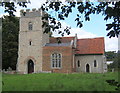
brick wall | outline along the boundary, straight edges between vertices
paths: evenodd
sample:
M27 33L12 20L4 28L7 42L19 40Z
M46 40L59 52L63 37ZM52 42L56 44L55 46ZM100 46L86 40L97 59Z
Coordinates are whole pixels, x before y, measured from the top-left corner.
M53 46L47 46L43 47L43 60L42 67L42 71L48 71L60 73L69 73L73 72L73 51L71 47L61 46L58 47L57 45L57 47ZM57 69L51 67L51 54L54 54L52 53L57 53L62 54L61 68L57 68Z

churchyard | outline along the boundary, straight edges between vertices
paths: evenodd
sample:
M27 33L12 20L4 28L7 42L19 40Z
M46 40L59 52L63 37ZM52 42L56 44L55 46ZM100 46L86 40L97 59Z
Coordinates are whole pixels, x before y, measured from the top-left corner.
M71 74L67 73L48 73L26 74L7 74L3 73L2 75L3 85L2 87L3 91L115 91L116 86L112 86L107 83L106 80L113 80L118 81L118 72L109 72L105 73L75 73Z

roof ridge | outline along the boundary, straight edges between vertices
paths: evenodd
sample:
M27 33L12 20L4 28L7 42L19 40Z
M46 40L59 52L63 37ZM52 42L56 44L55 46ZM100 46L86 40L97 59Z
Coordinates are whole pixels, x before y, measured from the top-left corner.
M81 40L92 39L103 39L105 37L97 37L93 38L83 38L77 40Z

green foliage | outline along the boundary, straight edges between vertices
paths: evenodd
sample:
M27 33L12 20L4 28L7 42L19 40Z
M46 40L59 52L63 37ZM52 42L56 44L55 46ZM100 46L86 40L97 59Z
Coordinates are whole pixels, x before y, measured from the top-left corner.
M109 85L114 86L116 86L115 90L120 91L120 84L117 80L116 82L113 78L113 80L106 80L107 83L109 83Z
M114 59L114 62L111 64L109 65L113 67L111 68L118 68L119 71L120 69L120 54L118 52L117 55Z
M14 13L15 11L16 13L16 8L18 4L20 7L27 7L27 5L26 4L30 2L19 2L13 1L15 2L11 1L13 2L0 2L0 6L4 7L5 10L4 11L8 13L9 13L10 16L15 16Z
M116 58L117 57L117 53L114 52L116 51L107 51L109 52L105 52L106 57L107 61L113 61L115 57Z
M117 38L120 31L120 19L119 21L120 17L120 1L118 2L98 2L95 4L92 2L68 2L64 4L65 3L59 2L46 2L46 3L42 5L41 9L44 11L48 11L53 10L57 12L56 19L57 17L57 21L60 20L64 20L69 17L70 13L72 13L72 8L77 8L78 13L76 18L75 16L74 18L76 19L72 19L78 23L76 25L81 28L83 25L83 20L88 21L90 21L90 15L93 14L100 14L100 13L104 16L104 20L107 21L109 19L113 19L113 22L105 25L108 27L105 29L109 31L107 35L108 36L111 38L112 37L113 37L117 36ZM55 29L55 26L57 22L50 22L54 24L55 25L51 27ZM52 17L50 16L48 16L47 19L52 19ZM51 31L50 28L49 31ZM64 33L63 31L62 35ZM61 28L60 26L59 28ZM67 33L66 31L65 33ZM83 18L85 19L82 19Z
M0 69L2 69L2 65L1 64L2 64L1 60L2 62L2 18L0 18L0 65Z
M70 2L68 1L70 0L66 1L68 3L57 2L53 2L49 1L42 5L41 8L44 11L48 11L53 10L57 12L56 15L57 13L56 19L57 17L57 22L55 18L55 21L54 18L50 16L50 15L45 18L46 19L51 21L52 25L44 25L45 29L44 33L49 33L50 31L54 31L60 28L61 28L61 23L59 21L62 20L64 20L69 17L70 13L72 13L72 9L77 7L78 13L76 18L74 19L77 23L76 25L81 28L82 26L83 28L83 20L88 21L90 21L90 15L93 14L100 14L100 12L103 16L104 14L104 20L107 21L109 19L113 19L113 22L108 24L106 24L106 30L109 31L107 35L108 36L111 38L112 37L113 37L117 36L117 38L120 31L120 1L116 2L98 2L94 4L93 2L82 2L84 0L81 0L81 2ZM0 2L0 6L4 7L6 13L7 12L8 12L10 16L14 16L14 12L16 12L16 8L17 6L15 5L18 5L22 7L27 7L27 4L31 2L30 1L26 2L19 2L16 1L12 2ZM64 33L70 34L70 28L69 28L66 33L66 30L63 31L59 31L57 32L63 36L64 36ZM84 19L82 19L82 17L83 15ZM23 14L25 15L25 11ZM58 25L58 21L59 23ZM68 28L67 26L66 28Z
M115 86L112 86L107 83L106 80L108 80L115 79L113 80L118 81L118 73L116 72L112 73L106 73L102 74L94 73L80 73L68 74L52 73L48 73L32 74L20 75L16 74L12 75L8 74L3 74L3 80L4 84L3 87L3 91L99 91L115 91Z
M67 26L66 27L63 31L59 30L60 27L61 29L61 24L60 20L64 20L69 17L70 13L72 13L72 9L75 8L77 8L78 12L74 20L78 23L76 25L81 28L83 25L83 21L90 21L90 15L93 14L98 14L102 13L103 16L104 14L104 20L106 21L109 19L113 19L113 22L105 25L108 27L105 29L109 31L107 35L108 36L111 38L112 37L118 36L118 35L120 31L120 1L118 2L99 2L95 4L92 2L68 2L65 4L61 2L46 2L46 3L42 5L41 9L44 11L48 11L51 9L57 12L57 20L51 16L52 15L47 14L42 18L43 22L43 27L45 27L45 29L44 33L51 33L51 31L58 31L58 34L62 34L60 35L64 36L64 33L70 34L70 30L71 28ZM13 41L14 41L14 36L16 36L17 36L16 30L18 28L14 26L16 24L8 26L9 25L3 25L3 31L4 29L7 31L3 32L3 50L3 55L5 55L5 56L2 61L6 63L3 63L3 68L7 69L8 67L8 65L13 66L13 69L15 69L15 64L17 53L17 42L16 37L15 38L15 42L10 42ZM13 1L15 2L0 2L0 6L4 7L6 13L7 11L11 17L12 16L14 16L14 12L16 12L16 4L17 4L22 7L27 7L27 3L30 3L28 2L17 2ZM11 19L13 22L14 23L10 23L11 21L9 23L9 24L16 23L12 17L11 18ZM48 19L51 23L52 24L48 24ZM5 46L9 46L9 48L7 47ZM57 40L60 41L60 39ZM3 22L6 23L8 22ZM12 63L13 60L13 65ZM109 60L111 60L110 58ZM115 62L117 62L116 60ZM11 32L8 32L9 31ZM8 35L10 36L7 36ZM11 48L12 47L14 48ZM9 59L11 60L8 60Z
M115 53L114 51L110 51L105 53L106 55L107 61L113 61L113 64L112 62L109 66L108 64L108 69L110 70L114 68L114 70L120 71L120 53L118 52L119 53Z
M18 54L17 55L18 49L18 39L19 25L19 19L15 17L13 17L5 16L2 21L2 69L8 69L8 67L10 67L15 70L16 69L16 65Z

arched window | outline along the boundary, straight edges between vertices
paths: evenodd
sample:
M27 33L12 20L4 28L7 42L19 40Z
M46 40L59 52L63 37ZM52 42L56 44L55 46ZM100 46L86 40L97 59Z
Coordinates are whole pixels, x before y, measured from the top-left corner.
M77 66L80 67L80 61L78 59Z
M33 30L33 26L32 22L29 22L28 27L29 30Z
M94 62L94 67L97 67L97 63L95 59Z
M51 59L52 63L51 61L52 65L51 63L52 68L60 68L61 66L61 54L55 53L51 55Z

